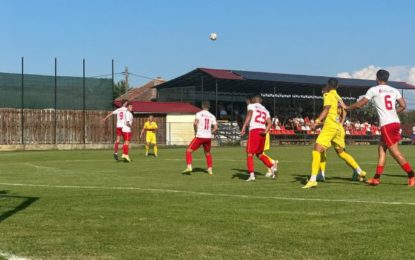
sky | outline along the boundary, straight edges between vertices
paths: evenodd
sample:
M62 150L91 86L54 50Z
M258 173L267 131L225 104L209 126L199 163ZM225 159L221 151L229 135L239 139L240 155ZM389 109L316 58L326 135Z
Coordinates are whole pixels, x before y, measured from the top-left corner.
M40 74L54 74L54 57L58 58L58 74L74 76L82 75L82 58L86 59L86 76L111 74L111 59L115 60L115 73L122 72L127 65L130 72L152 78L160 76L168 80L200 67L261 71L311 75L338 76L372 79L377 68L391 69L391 79L407 81L415 85L415 18L415 0L339 0L335 1L323 0L238 0L70 0L1 0L0 11L0 72L20 72L20 58L25 57L25 72ZM145 83L148 79L135 76L130 77L133 87ZM211 32L218 33L218 39L212 42L208 37ZM415 103L415 95L409 101Z

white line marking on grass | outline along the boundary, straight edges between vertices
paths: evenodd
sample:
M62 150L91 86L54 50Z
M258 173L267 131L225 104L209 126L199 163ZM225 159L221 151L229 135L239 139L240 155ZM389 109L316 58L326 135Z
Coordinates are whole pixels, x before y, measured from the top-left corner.
M37 170L46 170L61 171L62 169L51 167L38 165L31 163L26 163L26 165L33 167Z
M180 193L196 195L205 196L210 196L231 197L235 198L258 199L283 200L292 201L331 202L372 204L395 205L404 205L415 206L415 202L406 202L380 201L376 201L345 199L335 199L313 198L290 197L268 196L242 195L240 194L212 193L207 192L189 191L183 190L161 189L151 188L129 187L123 187L117 186L113 187L97 186L87 186L65 185L54 185L34 184L12 183L0 183L0 185L11 186L33 187L46 188L71 189L85 189L108 190L132 190L152 192L167 193Z
M0 256L9 260L29 260L29 258L23 257L18 256L7 253L1 252L0 250Z

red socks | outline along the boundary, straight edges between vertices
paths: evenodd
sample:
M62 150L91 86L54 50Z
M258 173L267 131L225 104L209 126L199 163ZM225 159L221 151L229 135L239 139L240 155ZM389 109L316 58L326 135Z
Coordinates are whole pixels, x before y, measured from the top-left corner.
M257 157L269 168L271 168L273 166L273 162L270 159L270 158L262 154L261 154Z
M206 160L208 168L212 168L213 161L212 163L212 158L211 154L209 154L205 156L206 158Z
M114 153L118 153L119 143L120 142L115 142L114 147Z
M186 152L186 161L187 165L191 165L192 163L192 153L187 151Z
M123 147L123 153L124 155L128 155L129 147L129 146L124 144Z
M254 160L253 156L248 155L247 158L247 165L248 171L249 173L253 173L254 171Z
M408 174L412 172L412 168L410 164L408 163L403 164L405 165L401 165L402 169L407 173L408 173Z
M385 166L382 166L378 165L376 169L376 173L377 175L381 175L383 173L384 167Z

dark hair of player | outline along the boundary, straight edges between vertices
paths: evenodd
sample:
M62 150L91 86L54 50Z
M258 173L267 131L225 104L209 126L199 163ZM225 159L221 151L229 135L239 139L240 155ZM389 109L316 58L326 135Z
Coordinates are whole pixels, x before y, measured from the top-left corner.
M128 99L122 99L121 102L121 104L127 106L128 101L129 103Z
M327 83L328 88L331 89L337 89L339 84L337 79L335 78L330 78Z
M210 109L210 102L206 100L202 102L202 108L208 110Z
M252 96L252 100L255 102L262 102L262 98L261 94L257 93Z
M378 81L387 82L389 78L389 74L390 75L388 71L381 69L377 71L376 76Z

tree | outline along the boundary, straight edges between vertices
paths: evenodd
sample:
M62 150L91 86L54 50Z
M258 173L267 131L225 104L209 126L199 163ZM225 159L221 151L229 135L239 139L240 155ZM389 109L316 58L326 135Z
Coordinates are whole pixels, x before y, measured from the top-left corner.
M126 89L128 92L131 88L128 86L127 87L125 80L121 80L114 84L113 93L113 99L115 99L126 93Z

